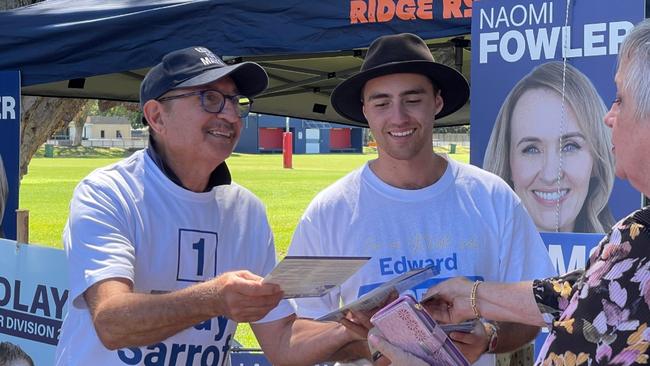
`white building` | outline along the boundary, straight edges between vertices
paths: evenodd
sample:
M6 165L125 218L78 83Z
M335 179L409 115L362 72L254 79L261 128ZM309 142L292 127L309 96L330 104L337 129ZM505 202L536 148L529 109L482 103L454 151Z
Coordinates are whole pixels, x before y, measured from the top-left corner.
M82 133L82 138L87 140L106 139L131 139L131 125L129 120L125 117L90 116L86 120ZM73 122L69 124L70 138L72 141L77 132Z

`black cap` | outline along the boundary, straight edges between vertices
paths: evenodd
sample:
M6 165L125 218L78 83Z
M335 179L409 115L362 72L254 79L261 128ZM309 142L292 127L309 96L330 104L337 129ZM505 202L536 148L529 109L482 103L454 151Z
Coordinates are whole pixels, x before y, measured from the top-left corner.
M225 76L231 76L240 94L251 98L265 90L268 85L268 77L264 69L255 62L245 62L233 65L228 65L220 58L207 48L197 46L174 51L165 55L160 63L151 68L141 83L140 94L140 104L141 110L148 100L157 99L167 92L174 89L198 86L211 83ZM143 122L146 123L143 116Z

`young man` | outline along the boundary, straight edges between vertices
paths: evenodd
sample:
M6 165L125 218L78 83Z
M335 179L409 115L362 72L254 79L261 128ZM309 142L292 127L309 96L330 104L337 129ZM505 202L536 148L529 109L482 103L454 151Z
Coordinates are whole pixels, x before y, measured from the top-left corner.
M358 338L336 323L325 324L296 320L292 307L281 299L283 294L277 285L265 284L260 281L275 265L274 243L263 206L253 194L233 182L225 162L239 138L243 118L248 113L251 98L265 89L269 81L262 66L248 62L229 66L205 47L191 47L167 54L147 75L141 84L140 103L151 134L150 147L122 161L92 173L75 188L64 238L69 265L71 303L63 327L57 354L57 365L223 365L237 322L255 322L252 327L268 357L275 364L312 364L335 356L342 346Z
M555 273L535 226L513 191L499 177L472 166L459 163L433 152L432 136L435 119L455 112L468 100L469 85L457 71L435 62L426 44L412 33L381 37L371 44L360 72L340 84L332 93L332 106L344 117L369 125L378 146L378 157L319 193L309 206L298 225L289 251L289 255L334 256L370 255L372 260L340 288L322 299L297 299L299 317L315 318L337 308L340 300L349 303L378 285L410 269L433 263L441 274L413 290L418 298L430 286L443 279L461 274L476 279L495 279L513 281ZM471 362L479 358L478 365L495 365L494 355L480 356L484 351L497 352L510 351L530 341L539 328L501 324L498 334L493 327L477 329L473 334L451 333L452 337Z

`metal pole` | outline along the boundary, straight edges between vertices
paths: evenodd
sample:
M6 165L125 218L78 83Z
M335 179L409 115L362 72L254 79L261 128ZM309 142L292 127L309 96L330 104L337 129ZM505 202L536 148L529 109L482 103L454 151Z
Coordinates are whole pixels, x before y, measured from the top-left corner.
M283 134L283 139L282 143L283 151L283 167L286 169L292 169L292 134L290 131L290 118L286 116L285 123L285 131Z

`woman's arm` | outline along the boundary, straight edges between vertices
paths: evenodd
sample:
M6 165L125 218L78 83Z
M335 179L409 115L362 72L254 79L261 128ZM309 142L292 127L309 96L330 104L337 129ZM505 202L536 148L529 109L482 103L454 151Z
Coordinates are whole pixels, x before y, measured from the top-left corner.
M425 307L436 320L447 323L455 323L479 317L492 320L519 323L538 326L545 326L546 324L533 295L533 285L532 281L513 283L481 282L477 283L458 277L439 284L429 289L424 297L431 299L425 302Z

